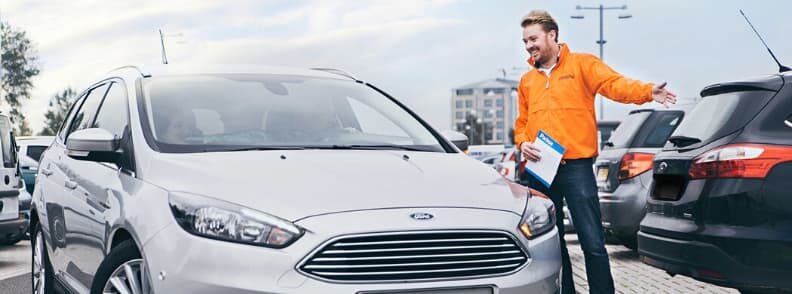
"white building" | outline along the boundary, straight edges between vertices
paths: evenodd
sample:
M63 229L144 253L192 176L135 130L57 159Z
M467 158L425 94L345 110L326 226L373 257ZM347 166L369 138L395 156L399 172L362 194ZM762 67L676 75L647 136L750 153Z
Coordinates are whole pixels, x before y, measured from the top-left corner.
M451 110L451 128L466 134L466 118L468 113L474 113L486 127L481 136L485 138L484 143L489 144L512 144L508 134L513 127L518 112L517 105L517 89L519 81L497 78L465 85L452 89Z

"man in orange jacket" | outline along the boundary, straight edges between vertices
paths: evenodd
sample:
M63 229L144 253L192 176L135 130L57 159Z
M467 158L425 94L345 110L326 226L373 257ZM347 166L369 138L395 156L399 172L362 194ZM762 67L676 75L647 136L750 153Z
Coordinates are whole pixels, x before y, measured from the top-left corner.
M597 93L619 102L639 104L654 101L667 105L676 103L676 96L665 88L666 83L656 85L629 79L617 73L593 55L571 52L566 44L558 43L558 25L547 11L535 10L524 17L521 23L525 48L530 55L529 64L535 68L523 75L518 88L519 102L519 115L515 123L515 142L520 149L525 160L541 161L541 155L533 143L540 129L566 148L562 162L550 187L546 187L538 180L527 174L528 185L550 196L557 208L557 220L563 219L562 205L565 199L585 256L586 270L591 293L614 293L614 284L605 247L595 178L593 172L593 158L597 156L597 130L594 103ZM562 293L575 293L571 266L564 237L563 222L558 221L562 252Z

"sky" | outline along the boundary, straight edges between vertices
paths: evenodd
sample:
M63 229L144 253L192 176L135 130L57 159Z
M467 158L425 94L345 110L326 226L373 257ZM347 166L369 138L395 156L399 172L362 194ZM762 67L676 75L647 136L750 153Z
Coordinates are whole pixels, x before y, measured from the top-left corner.
M1 0L0 18L25 31L36 46L41 74L34 79L33 95L22 109L35 133L42 129L46 107L52 95L67 87L83 90L100 75L118 66L156 64L162 62L158 28L166 34L167 57L171 64L261 64L304 68L329 67L342 69L385 90L414 110L437 129L450 129L451 89L457 86L502 76L501 69L507 69L507 78L516 80L528 70L519 22L521 17L533 9L547 9L560 25L560 41L567 43L572 51L599 54L599 13L591 10L575 10L576 6L627 6L627 10L607 10L604 16L605 45L604 60L617 71L631 78L651 82L668 81L670 90L682 97L680 103L694 102L702 88L713 83L775 73L779 70L737 10L743 9L782 62L792 65L792 39L785 36L792 26L787 17L792 8L792 1L776 0L753 1L679 0L524 1L488 0L390 0L344 1L322 0L214 1L209 0L133 1L67 1ZM605 106L605 119L620 120L636 107L609 102ZM618 19L619 14L632 14L630 19ZM583 15L585 19L571 19L572 15Z

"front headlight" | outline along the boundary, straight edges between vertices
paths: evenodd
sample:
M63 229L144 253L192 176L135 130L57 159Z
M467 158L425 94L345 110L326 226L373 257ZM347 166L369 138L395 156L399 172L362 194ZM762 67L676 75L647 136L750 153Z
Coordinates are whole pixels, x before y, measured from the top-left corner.
M556 212L552 201L543 197L533 196L529 194L522 220L519 226L520 231L529 239L535 238L551 230L556 224Z
M171 192L169 199L171 210L178 224L189 233L199 236L226 241L275 248L282 248L288 246L302 235L302 230L292 223L268 214L223 201L198 195L181 193L177 194Z

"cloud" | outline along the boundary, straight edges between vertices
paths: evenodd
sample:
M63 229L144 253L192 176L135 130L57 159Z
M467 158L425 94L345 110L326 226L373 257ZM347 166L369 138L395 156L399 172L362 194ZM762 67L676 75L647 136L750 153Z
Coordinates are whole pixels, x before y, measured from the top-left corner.
M22 108L35 132L43 127L43 114L52 95L68 86L81 90L97 76L115 67L128 64L152 64L160 61L160 46L156 29L163 27L166 33L180 32L184 34L185 45L166 39L170 62L249 63L300 66L327 65L357 69L368 68L389 58L403 54L396 49L425 33L461 25L460 20L430 16L431 11L448 5L450 1L370 1L364 4L336 1L278 1L262 3L255 1L244 1L231 5L216 1L194 1L184 0L168 1L166 5L158 1L108 2L81 0L65 2L5 0L0 8L0 12L16 26L24 29L37 46L40 58L41 75L34 79L33 98Z

